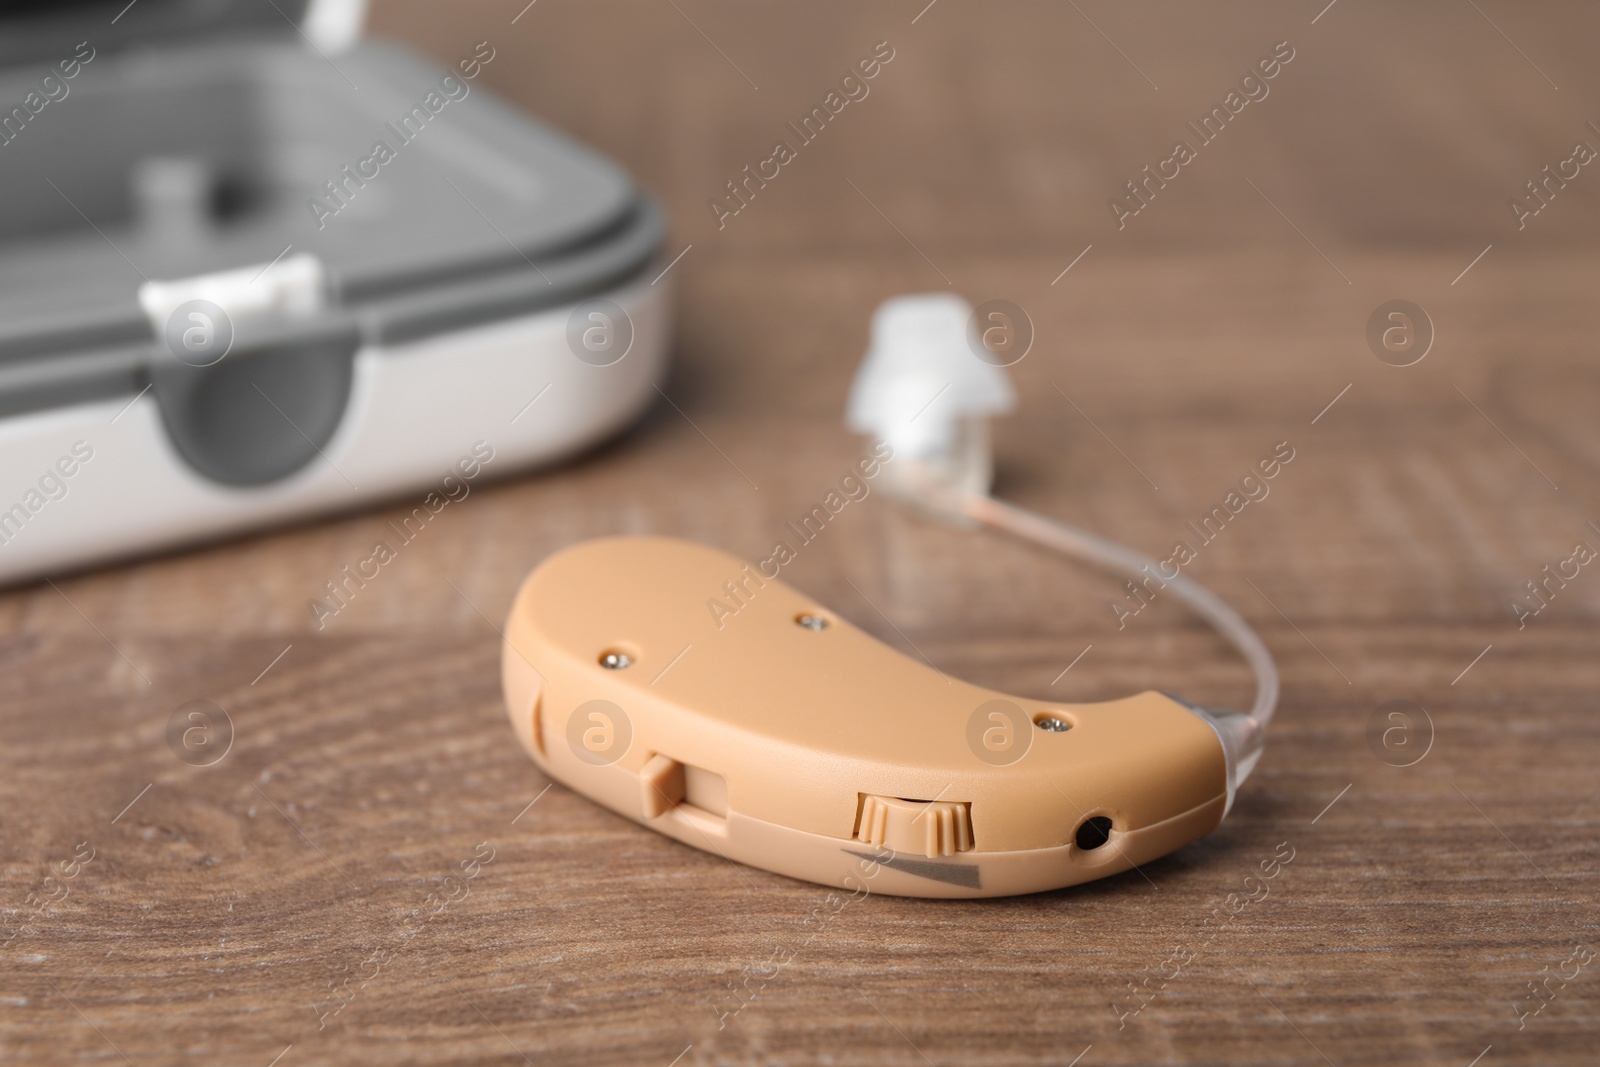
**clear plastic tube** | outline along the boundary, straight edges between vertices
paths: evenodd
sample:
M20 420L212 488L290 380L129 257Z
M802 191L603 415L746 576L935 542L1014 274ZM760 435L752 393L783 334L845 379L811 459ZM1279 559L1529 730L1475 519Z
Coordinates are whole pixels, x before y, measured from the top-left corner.
M1260 756L1264 742L1264 732L1275 711L1279 694L1279 677L1273 656L1251 626L1221 598L1182 573L1168 577L1158 562L1134 550L1069 525L1059 523L985 495L963 493L950 501L961 515L998 530L1092 564L1105 571L1139 580L1153 574L1173 596L1188 605L1240 652L1254 675L1256 686L1255 702L1248 712L1209 708L1182 701L1215 728L1228 758L1228 808L1237 789L1253 769Z

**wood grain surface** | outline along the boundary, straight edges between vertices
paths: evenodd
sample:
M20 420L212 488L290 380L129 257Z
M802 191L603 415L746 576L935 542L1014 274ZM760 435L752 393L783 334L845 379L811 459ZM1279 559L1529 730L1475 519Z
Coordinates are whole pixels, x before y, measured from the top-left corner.
M1596 361L1600 173L1584 167L1519 228L1508 202L1582 140L1600 148L1599 12L1590 4L1176 4L644 0L379 3L371 27L448 63L484 39L498 50L484 83L624 162L669 208L678 326L666 399L624 436L558 469L477 484L319 631L307 603L414 501L4 592L0 612L0 1051L6 1062L254 1065L332 1063L734 1064L1594 1064L1600 996L1596 911L1600 573L1586 566L1518 627L1527 585L1600 535L1600 365ZM1281 441L1296 457L1192 567L1258 626L1281 663L1285 691L1263 761L1216 833L1142 870L1061 892L985 902L856 901L680 846L546 782L516 745L500 703L497 632L519 579L552 550L600 533L667 532L757 557L863 448L841 425L843 399L879 300L919 289L1015 301L1032 318L1035 347L1013 370L1023 403L996 431L1001 496L1159 554ZM1209 631L1166 602L1117 629L1117 584L1001 538L927 525L874 494L805 548L788 578L884 640L975 682L1036 696L1091 701L1154 686L1217 704L1248 700L1248 673ZM709 203L882 40L895 51L870 88L721 228ZM1108 204L1284 40L1295 58L1120 229ZM1422 305L1436 336L1424 360L1395 368L1368 349L1368 316L1393 298ZM168 746L168 719L191 700L216 705L220 762L190 767ZM1245 906L1245 878L1284 853L1293 857ZM1410 709L1410 731L1383 736L1395 707Z

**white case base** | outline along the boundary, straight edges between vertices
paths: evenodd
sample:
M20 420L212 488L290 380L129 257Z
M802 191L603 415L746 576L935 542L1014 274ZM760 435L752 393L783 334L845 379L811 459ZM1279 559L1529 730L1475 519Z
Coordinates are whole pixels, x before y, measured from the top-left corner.
M0 419L0 585L329 512L439 486L477 441L488 442L495 454L481 476L495 478L572 455L619 431L648 406L664 373L670 328L667 287L640 280L592 297L613 301L632 319L633 342L621 361L601 368L582 361L569 348L567 332L573 304L392 347L364 347L355 354L351 393L343 420L316 460L281 482L249 489L220 485L197 474L173 447L152 396L114 398ZM88 461L77 461L72 448L80 442L93 452Z

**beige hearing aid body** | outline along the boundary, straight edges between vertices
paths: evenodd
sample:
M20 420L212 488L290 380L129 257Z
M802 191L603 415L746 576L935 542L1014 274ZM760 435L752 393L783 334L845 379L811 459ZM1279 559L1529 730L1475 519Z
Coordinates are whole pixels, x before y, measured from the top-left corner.
M508 711L517 735L538 765L561 783L661 833L728 859L850 891L926 897L988 897L1042 891L1080 883L1147 863L1205 834L1220 822L1228 803L1230 769L1217 730L1192 708L1156 691L1098 704L1061 704L1016 697L968 684L886 646L775 577L776 563L752 565L712 548L666 537L618 537L583 542L546 559L523 583L506 626L502 668Z

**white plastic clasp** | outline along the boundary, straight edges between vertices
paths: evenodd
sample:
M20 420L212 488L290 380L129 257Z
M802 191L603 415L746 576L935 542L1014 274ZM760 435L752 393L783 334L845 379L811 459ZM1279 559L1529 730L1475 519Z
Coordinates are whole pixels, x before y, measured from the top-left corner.
M322 52L335 54L346 51L360 39L366 14L367 0L310 0L303 18L303 30L308 40Z
M140 286L136 298L157 336L161 336L174 312L191 301L207 301L221 308L235 324L267 318L300 318L317 314L326 305L326 272L319 258L311 254L299 254L273 262L170 281L148 281Z
M846 420L851 429L885 440L894 450L894 460L883 469L888 491L942 514L951 514L950 499L989 492L993 469L987 419L1015 407L1015 394L1006 374L999 366L980 358L972 306L954 294L932 293L896 297L882 303L873 315L870 345L850 391Z

